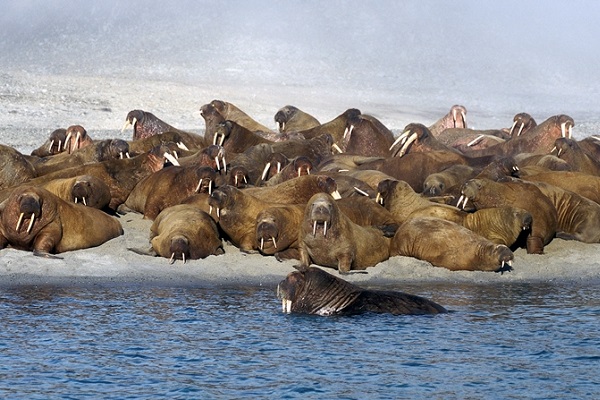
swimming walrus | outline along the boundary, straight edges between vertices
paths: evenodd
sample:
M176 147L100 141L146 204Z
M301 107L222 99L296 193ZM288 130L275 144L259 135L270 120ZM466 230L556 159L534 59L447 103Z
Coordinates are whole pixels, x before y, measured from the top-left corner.
M349 315L367 312L380 313L390 313L395 315L414 314L435 314L448 312L444 307L428 299L418 296L396 291L369 290L361 288L340 278L336 277L317 267L310 267L289 273L277 286L277 295L282 301L282 312L287 313L293 313L314 314L326 316L331 315Z
M179 204L165 209L158 214L150 228L150 240L153 250L160 256L170 259L171 263L178 258L184 262L189 259L201 259L213 255L224 254L222 242L215 222L208 214L193 205L185 204Z
M291 105L286 105L278 110L274 117L275 123L276 121L280 133L297 132L304 130L313 128L320 125L320 122L313 116Z
M416 217L408 220L399 227L390 245L390 256L408 256L427 261L437 267L443 267L454 271L458 270L481 271L498 271L511 268L514 256L512 252L507 246L500 244L495 244L461 225L440 218L422 217Z
M124 233L119 220L97 209L65 201L56 196L43 188L32 186L22 186L15 189L6 201L2 203L0 222L0 248L11 247L22 250L30 250L39 255L46 255L98 246Z
M458 202L459 207L462 201L471 200L477 209L509 205L527 210L532 216L531 232L527 239L527 253L543 254L544 246L550 242L557 232L557 213L553 203L533 183L522 181L494 182L488 179L471 179L464 184L461 190L462 195Z
M363 270L389 258L389 247L390 239L384 236L382 231L373 227L363 227L352 222L340 209L331 195L324 193L317 193L311 198L306 206L303 220L300 230L299 242L300 246L300 268L306 268L312 263L319 265L338 269L340 274L346 274L353 270Z

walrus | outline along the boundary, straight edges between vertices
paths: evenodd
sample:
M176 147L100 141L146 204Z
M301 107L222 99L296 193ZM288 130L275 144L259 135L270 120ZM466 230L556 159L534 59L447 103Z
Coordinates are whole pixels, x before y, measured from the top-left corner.
M220 255L224 253L221 239L215 222L208 214L193 205L185 204L180 204L166 208L158 214L150 228L150 242L155 253L162 257L169 258L172 264L177 258L185 263L188 259L202 259L212 255Z
M259 212L256 219L256 234L258 249L263 255L274 255L280 261L293 258L299 259L299 237L300 227L304 217L305 205L301 204L288 204L269 207ZM361 226L375 226L390 237L394 234L398 226L391 214L372 200L366 197L342 198L336 202L342 212L354 223Z
M66 132L66 136L64 146L64 150L69 154L75 151L82 148L93 144L93 140L92 140L83 126L79 125L72 125L67 128Z
M537 170L533 171L529 168L524 168L519 176L524 180L538 182L544 182L571 191L587 198L599 204L600 204L600 177L580 172L568 171L543 171Z
M384 291L363 289L340 278L328 273L317 267L308 267L308 268L292 272L277 285L277 297L282 300L282 312L287 313L293 313L314 314L326 316L331 315L352 315L366 312L381 313L389 313L394 315L435 314L448 312L445 308L434 302L422 297L397 291Z
M578 171L597 176L600 176L600 161L597 160L589 156L579 145L579 143L575 139L563 137L556 139L554 148L551 153L556 152L556 156L562 160L566 161L571 167L571 171Z
M348 119L346 128L341 142L338 143L338 150L342 150L344 153L368 156L375 156L388 157L392 155L389 148L394 141L394 135L388 128L375 117L364 114L353 115Z
M446 268L453 271L461 270L476 271L499 271L512 268L513 252L505 245L493 243L485 238L458 224L444 219L428 217L416 217L408 220L399 227L390 245L390 256L408 256L430 262L433 266Z
M138 182L132 190L124 204L129 209L143 214L146 219L154 220L159 213L166 208L180 203L193 194L202 192L211 193L213 188L216 174L214 170L207 166L195 166L169 166L149 175Z
M227 152L240 153L255 145L263 143L271 144L273 142L253 132L234 121L226 120L217 125L213 137L213 143L222 146Z
M496 244L502 244L512 249L516 247L520 246L522 237L528 235L530 231L533 219L531 213L524 209L510 206L485 208L472 212L466 213L460 224L474 232Z
M182 131L167 131L167 132L155 134L144 138L128 141L129 151L132 157L149 151L153 148L162 145L168 145L175 144L180 154L177 156L184 157L193 154L198 151L205 148L211 144L202 136Z
M322 124L313 116L291 105L286 105L278 110L274 117L277 126L280 133L297 132L313 128Z
M330 134L332 137L332 143L341 143L346 132L347 134L348 121L361 114L360 110L351 107L339 115L332 120L310 129L303 130L299 132L307 139L310 139L325 134Z
M42 185L43 188L51 192L65 201L69 201L75 203L80 203L86 206L99 209L107 208L111 199L110 188L100 179L91 175L82 175L69 178L58 179L52 180Z
M22 250L32 251L37 255L46 255L98 246L109 240L124 234L119 220L97 209L64 201L43 188L32 186L23 186L15 189L9 198L2 205L0 221L0 248L11 247Z
M439 172L433 173L426 178L423 184L423 195L431 197L432 196L439 196L448 192L451 188L462 185L467 180L474 177L477 172L475 168L466 165L458 164L449 167Z
M308 158L303 156L299 156L289 161L278 173L273 176L268 180L263 182L263 186L274 186L286 181L300 176L309 175L314 168L313 164Z
M276 175L281 172L284 167L288 165L290 161L284 154L278 152L276 153L271 153L267 156L266 161L259 180L254 181L257 186L262 186L264 182L269 180Z
M33 163L37 176L45 175L54 172L77 166L114 159L130 158L128 142L120 139L110 139L106 140L98 141L69 153L65 151L59 154L48 157L41 158Z
M516 136L520 136L526 133L537 125L536 121L530 114L526 113L517 113L513 118L513 124L510 129L509 133L511 137Z
M129 159L116 159L73 167L47 174L40 177L29 180L28 183L35 185L40 185L52 180L60 178L67 178L82 175L91 175L96 177L103 181L110 188L111 200L108 207L112 210L115 211L119 205L125 202L131 191L139 181L152 173L162 169L166 161L173 158L168 147L164 146L159 146L146 153L140 155Z
M449 112L436 121L428 128L434 136L439 136L445 129L452 128L467 128L467 123L466 119L467 111L466 107L459 105L453 105Z
M494 182L488 179L471 179L464 184L461 190L462 196L459 200L458 205L467 199L472 201L477 209L509 205L527 210L532 216L531 232L527 238L526 251L531 254L543 254L544 246L550 242L557 232L557 212L552 202L534 184L523 181Z
M330 177L319 175L304 175L283 182L277 185L265 187L257 187L244 189L244 192L261 200L275 203L292 204L305 204L315 194L321 192L328 193L338 200L341 197L338 191L336 181Z
M28 181L36 176L35 169L31 163L26 157L14 148L0 144L0 164L3 168L0 168L0 189L5 189L16 186L27 181Z
M167 123L150 112L145 111L143 110L135 109L128 112L125 119L125 123L121 131L124 132L128 127L133 126L133 133L132 137L133 141L150 137L156 135L168 132L173 132L187 136L199 136L192 133L183 131Z
M389 247L390 239L384 236L379 229L371 227L363 227L352 222L340 209L331 195L324 193L316 193L309 201L306 207L299 238L300 246L300 268L307 268L311 263L337 269L340 274L348 274L352 270L363 270L389 258Z
M31 152L31 156L44 157L54 155L60 153L64 151L64 146L66 139L66 128L59 128L51 132L48 139L39 147Z
M264 133L269 134L273 133L271 129L261 124L239 108L231 103L224 101L215 99L208 103L220 113L224 120L231 120L251 131L259 134ZM206 107L202 106L201 111Z

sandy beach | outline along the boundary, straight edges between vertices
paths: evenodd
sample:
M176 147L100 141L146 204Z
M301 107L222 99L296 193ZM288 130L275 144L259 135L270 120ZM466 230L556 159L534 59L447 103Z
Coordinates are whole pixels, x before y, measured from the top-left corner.
M440 57L452 39L443 28L423 38L410 35L410 24L374 25L373 32L353 30L346 20L325 28L291 30L279 23L262 24L258 21L277 21L278 11L270 10L255 21L235 25L236 18L221 26L206 14L194 20L194 12L178 9L171 10L173 18L150 24L161 11L155 4L140 14L132 26L124 5L99 6L87 28L51 27L47 22L57 11L20 25L31 2L22 7L12 6L3 18L3 34L0 46L3 52L0 93L0 141L27 155L41 144L54 129L80 123L93 139L131 138L131 130L120 132L127 112L135 108L149 111L177 128L202 134L205 125L198 108L216 98L231 102L262 123L275 129L274 114L285 104L295 105L326 123L352 106L377 117L396 134L412 121L429 125L447 112L454 103L467 106L469 126L479 129L510 127L513 115L527 110L540 122L562 112L576 119L575 138L580 139L600 132L599 95L589 82L594 81L593 52L580 46L572 48L572 55L552 64L566 38L541 52L529 36L517 30L509 38L522 37L537 57L528 63L511 63L505 58L518 48L510 39L483 49L477 47L492 36L473 37L469 34L481 20L466 20L454 33L465 44L460 58ZM131 213L120 218L126 234L96 248L64 253L59 260L36 257L31 253L9 249L0 250L0 285L57 284L257 285L273 286L293 269L294 261L280 263L272 257L244 254L227 243L224 255L169 265L168 260L138 255L126 249L149 247L148 236L151 222ZM395 257L368 270L368 274L350 275L348 279L365 285L402 287L404 281L478 282L541 281L565 280L583 282L600 281L600 245L554 239L541 255L527 255L524 249L516 250L512 273L451 272L412 258ZM85 14L75 7L71 12L76 27ZM369 14L374 21L388 22L385 12ZM464 74L467 60L480 59L469 74ZM418 20L420 12L405 10L407 20ZM227 28L228 40L219 41L220 28ZM332 43L313 44L326 33ZM396 44L379 37L404 38ZM303 15L287 13L298 24ZM246 9L238 4L237 19ZM389 36L376 34L391 29ZM316 22L327 20L320 13ZM198 38L191 47L189 37Z

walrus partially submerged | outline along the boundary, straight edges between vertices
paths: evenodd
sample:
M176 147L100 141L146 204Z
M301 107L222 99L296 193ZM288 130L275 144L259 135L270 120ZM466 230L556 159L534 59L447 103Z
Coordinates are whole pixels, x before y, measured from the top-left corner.
M350 315L368 312L379 313L390 313L395 315L418 314L435 314L448 312L444 307L426 298L397 291L368 290L362 288L330 274L317 267L309 267L290 273L277 287L277 295L282 301L282 311L286 313L294 313L315 314L324 316L333 315Z

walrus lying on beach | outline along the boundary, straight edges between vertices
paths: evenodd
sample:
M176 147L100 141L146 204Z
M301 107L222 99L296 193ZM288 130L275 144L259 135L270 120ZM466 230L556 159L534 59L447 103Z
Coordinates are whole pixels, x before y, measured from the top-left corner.
M507 246L493 243L485 238L462 226L444 219L427 217L416 217L408 220L399 227L390 245L390 256L408 256L427 261L438 267L443 267L454 271L458 270L481 271L500 271L511 268L514 256L512 252Z
M16 249L31 250L37 255L47 255L97 246L124 233L119 220L97 209L64 201L45 189L33 186L23 186L14 190L7 200L0 205L0 248L4 248L9 245Z
M382 231L373 227L362 227L351 221L341 210L331 195L324 193L318 193L311 198L306 206L299 238L300 248L300 268L306 268L312 263L319 265L338 269L340 274L346 274L353 270L363 270L389 258L389 247L390 239L384 236Z
M380 313L390 313L395 315L414 314L435 314L448 312L445 308L431 300L418 296L396 291L385 291L364 289L328 273L317 267L310 267L289 273L277 286L277 295L282 301L282 311L286 313L294 313L315 314L324 316L333 315L349 315L367 312Z

